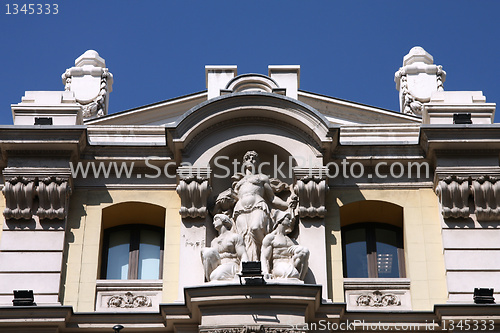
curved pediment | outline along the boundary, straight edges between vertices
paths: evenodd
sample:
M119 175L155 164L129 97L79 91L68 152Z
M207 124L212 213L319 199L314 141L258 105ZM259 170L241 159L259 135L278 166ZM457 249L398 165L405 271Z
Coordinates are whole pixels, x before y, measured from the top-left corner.
M192 140L204 132L221 125L228 126L262 123L262 125L269 126L274 123L278 126L285 124L294 128L310 137L320 149L332 142L331 129L335 127L321 114L313 108L301 102L285 96L263 92L252 91L250 92L241 92L214 98L191 109L182 116L175 124L167 127L172 135L171 139L182 148L188 146Z

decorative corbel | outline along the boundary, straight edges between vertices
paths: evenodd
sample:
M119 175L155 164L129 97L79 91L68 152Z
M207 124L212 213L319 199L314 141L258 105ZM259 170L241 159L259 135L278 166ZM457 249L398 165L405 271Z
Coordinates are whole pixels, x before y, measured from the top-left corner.
M71 193L71 175L69 170L58 168L47 169L41 168L7 168L3 170L5 182L3 191L6 201L6 207L4 211L4 215L6 219L31 219L36 215L39 219L52 220L56 219L63 220L66 218L68 209L69 197Z
M68 183L68 179L52 176L50 176L39 180L36 190L39 201L39 206L36 215L41 219L57 219L64 220L66 216L67 205L68 199L71 193L71 188Z
M176 189L177 192L181 199L181 207L179 211L182 218L195 218L199 217L204 218L207 216L208 211L207 207L209 194L211 193L211 187L209 184L210 172L210 168L180 167L177 172L179 177L179 184Z
M500 220L500 179L496 177L485 175L472 180L472 192L474 197L475 213L478 221L487 221Z
M435 191L439 198L441 205L441 212L444 218L454 217L455 218L465 218L469 217L470 213L468 202L471 191L469 185L468 178L464 177L448 176L439 181Z
M325 198L328 187L326 180L326 168L294 168L295 184L293 188L295 193L299 197L298 211L299 217L308 217L312 218L317 217L323 218L326 213Z
M33 203L35 195L35 180L34 178L19 176L15 176L5 181L4 187L2 191L6 200L6 207L3 213L6 219L31 219L33 214Z

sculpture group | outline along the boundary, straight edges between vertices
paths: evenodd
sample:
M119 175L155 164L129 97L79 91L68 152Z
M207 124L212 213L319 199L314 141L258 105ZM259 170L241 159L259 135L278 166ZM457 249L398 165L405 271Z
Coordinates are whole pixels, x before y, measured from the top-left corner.
M286 201L276 195L271 184L269 177L258 172L259 161L257 152L249 151L244 155L242 173L237 173L232 177L233 181L232 187L219 195L215 204L213 224L219 235L212 242L210 248L204 248L201 253L206 281L232 280L241 269L241 262L250 261L260 261L263 273L268 279L304 279L308 269L309 250L297 244L296 240L290 237L295 227L296 221L297 196L292 193Z

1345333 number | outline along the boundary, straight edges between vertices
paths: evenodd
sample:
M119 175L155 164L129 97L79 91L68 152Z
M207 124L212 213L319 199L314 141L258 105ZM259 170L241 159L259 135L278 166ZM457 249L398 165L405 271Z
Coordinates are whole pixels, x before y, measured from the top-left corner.
M10 4L5 4L6 8L5 14L10 15L16 15L20 14L31 15L48 15L50 14L55 15L59 13L58 4L21 4L14 3Z

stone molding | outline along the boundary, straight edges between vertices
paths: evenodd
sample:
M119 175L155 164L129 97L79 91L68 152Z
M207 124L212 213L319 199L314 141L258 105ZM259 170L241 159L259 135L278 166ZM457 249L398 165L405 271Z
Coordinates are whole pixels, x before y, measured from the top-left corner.
M455 170L444 170L444 168L437 168L435 182L436 186L435 191L439 198L441 205L441 212L444 218L468 218L470 214L475 213L476 217L478 221L493 221L500 220L500 168L494 167L470 171L460 167ZM469 199L472 198L474 203L474 212L469 208Z
M205 218L208 213L208 198L211 192L211 188L209 181L211 172L210 168L180 167L177 172L179 179L179 184L176 189L177 192L181 199L181 206L179 213L182 218Z
M6 219L25 220L32 219L35 214L39 219L60 220L65 220L67 213L68 200L71 193L71 180L69 172L59 169L40 169L32 170L13 168L6 168L3 172L5 182L2 191L6 200L6 207L3 213Z
M326 215L325 199L328 188L326 179L327 169L324 167L317 167L315 168L294 168L295 183L294 188L294 192L299 198L298 212L300 217L303 218L307 217L312 218L317 217L322 218Z

